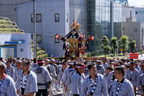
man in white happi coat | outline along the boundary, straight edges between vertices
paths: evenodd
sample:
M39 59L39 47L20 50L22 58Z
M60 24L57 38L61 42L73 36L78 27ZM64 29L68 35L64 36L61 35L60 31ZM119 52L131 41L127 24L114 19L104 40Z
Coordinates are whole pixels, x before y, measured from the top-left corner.
M101 60L98 60L96 61L97 73L104 75L105 73L105 69L103 65L101 64Z
M15 70L13 66L11 66L11 64L12 60L8 60L6 63L7 67L5 71L6 75L8 75L12 78L14 79Z
M113 71L113 68L111 67L107 67L107 70L105 75L104 73L104 78L106 82L106 84L108 79L109 73Z
M66 62L62 62L62 67L59 71L57 78L58 85L57 90L58 91L59 91L61 84L62 80L62 76L64 72L67 67Z
M22 96L35 96L35 94L38 90L37 85L37 78L36 74L32 71L30 69L30 61L24 60L22 62L22 66L23 74L19 75L16 82L17 93L21 95Z
M62 78L64 89L65 96L70 96L71 86L71 78L75 71L73 67L74 65L74 63L73 62L69 62L69 66L64 72Z
M138 87L140 88L140 92L141 96L144 96L144 64L140 64L140 66L142 70L143 73L140 75L138 83Z
M137 69L135 68L134 67L134 62L130 62L130 67L131 68L127 69L125 76L125 78L129 80L132 84L133 85L135 94L136 94L136 87L138 87L138 83L139 73Z
M84 63L81 63L77 65L77 69L75 73L73 75L71 81L71 95L74 96L79 96L81 89L82 84L85 78L84 71L85 71L85 67L86 67Z
M54 66L55 62L54 64L55 60L53 59L51 59L49 64L48 60L45 62L46 66L45 66L49 72L51 77L52 77L52 80L50 88L49 87L50 96L52 96L53 92L54 90L55 92L55 87L54 89L55 86L57 74L56 75L56 70Z
M17 94L15 86L13 79L9 76L5 74L6 65L4 63L0 62L0 96L17 96Z
M115 68L114 73L115 78L116 78L113 83L111 88L109 96L135 96L134 92L133 87L130 81L124 78L124 72L125 74L124 69L122 66L119 66Z
M48 71L44 66L44 62L42 60L38 60L38 65L40 65L34 68L33 69L32 71L37 75L37 79L38 89L38 93L37 91L36 96L47 96L48 95L47 90L49 87L50 89L50 83L51 85L52 78L49 73Z
M17 60L16 63L14 76L14 82L16 82L17 78L18 76L19 78L19 74L20 76L23 72L22 68L22 64L21 60Z
M90 74L89 76L85 78L81 88L80 95L81 96L108 96L107 87L106 83L102 75L95 72L97 71L95 63L92 63L88 65L88 67Z

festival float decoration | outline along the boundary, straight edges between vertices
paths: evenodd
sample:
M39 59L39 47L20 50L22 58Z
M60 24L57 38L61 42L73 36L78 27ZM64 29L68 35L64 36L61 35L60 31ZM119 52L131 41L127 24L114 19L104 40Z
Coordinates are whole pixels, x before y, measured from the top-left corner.
M81 25L79 24L75 21L74 20L71 26L71 30L72 29L68 34L61 39L61 41L62 39L64 43L63 46L63 50L65 50L65 57L86 57L86 53L85 50L87 49L88 45L88 41L90 38L89 39L85 37L85 34L79 31Z

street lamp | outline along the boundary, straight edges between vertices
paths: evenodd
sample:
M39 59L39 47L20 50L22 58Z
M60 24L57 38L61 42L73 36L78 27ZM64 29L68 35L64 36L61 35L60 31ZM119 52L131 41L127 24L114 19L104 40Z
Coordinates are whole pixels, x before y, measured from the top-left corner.
M34 54L33 58L36 58L36 0L33 0L33 41L34 39L33 43L34 49L34 53L33 56Z
M119 43L118 42L122 40L119 40L121 39L117 40L117 59L118 57L118 53Z

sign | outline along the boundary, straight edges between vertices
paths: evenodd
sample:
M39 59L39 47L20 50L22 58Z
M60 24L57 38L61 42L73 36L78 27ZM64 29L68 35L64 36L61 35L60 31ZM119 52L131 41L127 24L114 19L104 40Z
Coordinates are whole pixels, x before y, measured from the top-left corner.
M122 51L123 51L123 49L119 50Z
M129 57L130 55L130 59L138 59L139 54L137 53L130 53Z

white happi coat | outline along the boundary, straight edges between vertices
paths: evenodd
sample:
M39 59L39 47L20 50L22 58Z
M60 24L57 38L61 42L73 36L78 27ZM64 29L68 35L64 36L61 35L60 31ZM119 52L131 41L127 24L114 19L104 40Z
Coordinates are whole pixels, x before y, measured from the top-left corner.
M125 78L129 80L130 80L130 79L133 73L133 76L131 82L134 86L138 86L138 84L139 72L138 71L135 67L133 72L132 70L131 72L130 68L126 71Z
M71 81L71 92L72 96L75 94L80 94L81 87L83 82L85 78L85 77L84 73L80 74L77 70L73 75Z
M37 78L36 74L32 71L31 72L30 70L28 75L26 84L24 94L25 95L29 94L30 92L34 92L34 93L38 92L37 83ZM19 75L16 82L16 87L18 91L19 89L21 93L21 86L22 88L21 83L21 79L23 75L22 73L21 75Z
M45 67L41 66L38 66L36 67L32 70L37 76L38 89L46 89L46 83L51 82L52 81L52 77L50 75L48 71Z
M138 83L139 88L141 89L140 92L141 95L144 95L144 73L140 75Z
M17 96L17 93L13 79L9 76L5 76L7 77L5 78L0 86L0 96Z
M119 82L115 79L112 85L112 88L111 88L109 96L135 96L134 90L132 85L130 81L126 79L123 79L121 83L121 87L119 89L118 95L116 95L117 87L118 83Z
M102 75L100 74L95 74L98 76L98 80L96 88L92 96L108 96L107 87L106 83ZM90 85L91 85L90 82L91 84L90 79L94 80L90 77L92 76L89 76L85 78L81 88L80 96L86 96L90 95L90 90L91 92L92 88ZM92 84L93 86L95 82L93 82Z

